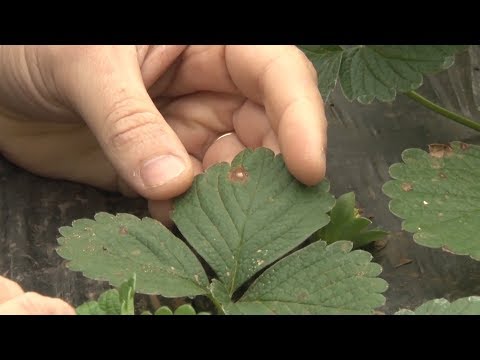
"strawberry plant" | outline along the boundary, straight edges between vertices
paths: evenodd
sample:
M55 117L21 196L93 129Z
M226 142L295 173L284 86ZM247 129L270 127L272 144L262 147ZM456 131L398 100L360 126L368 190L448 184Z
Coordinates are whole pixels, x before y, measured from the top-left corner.
M317 238L310 242L305 241L330 222L328 212L334 207L335 199L329 192L329 184L326 180L315 186L306 186L297 181L287 170L281 155L276 156L268 149L261 148L254 150L244 150L229 164L223 163L215 165L196 178L190 190L176 200L172 218L185 240L176 237L159 222L150 218L140 219L132 215L99 213L93 219L80 219L73 222L71 227L61 227L58 253L67 260L70 270L81 271L89 278L108 281L119 289L102 295L98 302L80 306L80 313L132 313L131 298L133 283L123 282L135 275L135 291L142 294L154 294L166 297L184 297L207 296L220 314L370 314L386 300L382 294L387 288L386 282L378 276L382 270L379 265L371 262L371 254L363 250L352 250L353 244L347 237L329 244ZM212 271L210 277L199 259L206 262ZM349 231L348 235L357 236L356 231ZM364 231L364 222L357 230Z

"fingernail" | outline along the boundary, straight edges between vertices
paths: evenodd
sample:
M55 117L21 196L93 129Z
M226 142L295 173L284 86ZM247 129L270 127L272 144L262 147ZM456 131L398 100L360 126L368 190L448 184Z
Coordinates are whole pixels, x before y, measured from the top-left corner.
M146 187L158 187L168 182L181 174L185 169L185 165L182 159L173 155L162 155L149 160L142 165L141 172L141 177Z

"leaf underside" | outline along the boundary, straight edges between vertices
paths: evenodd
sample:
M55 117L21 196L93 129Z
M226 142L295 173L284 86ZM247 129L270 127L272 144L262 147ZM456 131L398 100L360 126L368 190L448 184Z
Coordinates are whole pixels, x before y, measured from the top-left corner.
M300 314L372 314L375 308L384 305L385 299L381 293L387 289L387 284L383 279L377 278L381 271L381 267L377 264L371 262L372 258L371 254L362 250L351 251L353 243L346 241L339 241L327 246L324 241L318 241L283 259L267 270L259 277L238 302L234 303L226 301L225 294L217 283L214 289L214 295L225 304L224 311L229 314L275 314L279 315Z
M231 166L225 163L214 166L201 175L197 177L191 189L183 196L176 200L173 220L192 246L209 264L226 287L230 296L249 278L299 245L317 230L328 223L329 218L326 214L334 205L334 198L328 193L329 185L326 180L315 186L308 187L297 181L287 170L281 155L275 156L273 152L265 148L260 148L254 151L247 149L234 158Z
M58 254L69 261L67 265L71 270L82 271L85 276L93 279L109 281L111 285L118 287L133 274L136 274L136 289L139 293L150 294L159 294L166 297L172 297L191 296L204 294L208 285L208 279L200 263L184 242L177 238L159 222L149 218L139 219L131 214L119 214L115 216L107 213L97 213L94 220L88 219L82 219L74 221L71 227L63 227L59 229L62 236L58 240L60 246L57 250Z

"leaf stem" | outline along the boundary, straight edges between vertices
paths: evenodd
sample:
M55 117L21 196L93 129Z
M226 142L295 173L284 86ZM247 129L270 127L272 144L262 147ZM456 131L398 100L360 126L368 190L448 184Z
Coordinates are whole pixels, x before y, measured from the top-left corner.
M431 101L414 91L409 91L404 94L429 109L443 116L463 125L479 132L480 132L480 123L473 120L464 116L451 111Z

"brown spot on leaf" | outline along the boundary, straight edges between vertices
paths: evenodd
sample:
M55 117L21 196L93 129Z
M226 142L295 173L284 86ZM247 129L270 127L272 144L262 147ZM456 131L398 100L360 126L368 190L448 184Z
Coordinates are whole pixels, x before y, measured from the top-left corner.
M432 157L439 158L443 158L451 154L453 151L452 147L448 144L431 144L427 147L429 148L429 153Z
M412 190L413 190L413 185L410 183L402 183L401 187L403 191L408 192Z
M442 172L441 171L438 175L439 178L443 179L447 179L447 175Z
M128 234L128 230L127 227L122 225L123 226L120 226L119 230L119 234L122 235L126 235Z
M469 149L470 145L469 145L465 143L461 142L460 144L460 148L465 151L465 150Z
M230 170L228 174L228 177L230 181L238 183L243 183L247 182L249 175L246 169L241 165Z

